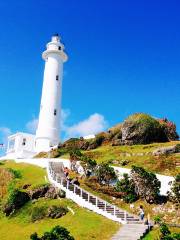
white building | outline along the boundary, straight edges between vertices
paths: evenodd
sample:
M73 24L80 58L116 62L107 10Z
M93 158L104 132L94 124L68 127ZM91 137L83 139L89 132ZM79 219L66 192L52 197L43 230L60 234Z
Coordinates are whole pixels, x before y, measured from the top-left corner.
M63 67L63 63L67 60L67 56L64 52L64 45L60 41L59 35L56 35L51 38L53 39L47 45L47 50L43 52L42 56L45 61L45 65L43 86L42 93L40 109L39 120L38 129L37 127L36 135L35 148L37 152L48 151L50 147L58 144L60 140L59 138L60 132L60 125L61 103L61 93L62 85Z
M29 158L33 157L36 153L34 148L35 144L35 136L31 134L19 132L15 134L8 137L8 141L7 154L8 158L25 158L23 157Z
M35 136L27 133L17 133L8 137L7 158L28 158L33 156L39 152L49 151L51 147L55 146L59 143L60 129L61 105L62 78L63 76L63 64L68 58L64 50L64 45L60 42L60 38L57 34L52 36L51 42L47 43L46 50L42 53L42 57L45 61L45 66L43 84L41 101L40 108L39 118L37 131Z

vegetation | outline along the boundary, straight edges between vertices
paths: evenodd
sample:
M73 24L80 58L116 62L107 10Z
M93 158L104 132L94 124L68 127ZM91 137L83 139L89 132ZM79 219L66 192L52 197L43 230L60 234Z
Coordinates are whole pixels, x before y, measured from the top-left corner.
M101 184L105 184L109 185L110 181L115 180L117 178L116 174L114 170L114 168L110 167L108 163L102 163L100 164L99 164L95 170L95 174L97 177L98 182Z
M65 228L60 226L55 226L51 231L47 232L46 231L42 237L38 237L37 233L32 234L30 238L30 239L35 240L74 240L74 237L71 236L69 231Z
M180 205L180 174L179 174L175 177L175 181L172 183L172 187L171 189L172 193L168 194L170 195L170 199L179 205Z
M76 240L88 240L95 239L99 240L103 239L106 240L110 239L113 234L119 229L119 224L118 224L103 217L78 206L70 200L64 199L59 200L59 199L52 200L50 199L40 198L36 200L29 201L23 206L8 218L0 211L0 232L1 240L5 240L9 239L13 240L17 240L21 239L28 240L33 232L38 232L38 237L51 230L53 226L59 225L66 228L73 235ZM45 177L45 170L38 167L27 164L17 164L12 161L6 161L2 166L1 164L0 169L7 170L5 169L10 168L20 171L23 177L14 182L14 187L21 186L21 187L31 185L28 189L33 188L37 185L46 183ZM48 214L52 213L56 213L61 206L65 210L68 206L72 211L67 212L62 218L51 218L52 215L48 217ZM42 213L37 214L38 209L46 209L46 216L42 218L37 217ZM36 218L36 220L32 221L32 215ZM7 196L4 195L3 199L6 199ZM13 185L9 188L13 189ZM36 214L32 213L36 211Z
M116 189L116 191L125 193L124 197L123 195L123 200L127 203L131 203L136 201L138 197L135 190L135 185L131 178L127 175L129 174L124 174L122 179L117 181L115 189Z
M175 176L179 173L180 159L180 155L176 153L165 156L164 155L160 156L153 156L152 152L158 148L172 146L176 145L180 142L176 141L177 142L155 143L147 145L115 146L105 145L95 149L83 152L84 154L91 158L96 160L98 164L102 162L107 162L113 165L122 166L122 161L126 161L125 167L130 168L134 165L141 167L143 167L148 171L149 171L166 175L171 175Z
M151 203L156 202L159 196L160 192L160 188L161 184L154 173L148 172L144 169L145 168L133 166L131 172L131 178L133 182L135 187L135 191L138 197L143 198L148 202Z

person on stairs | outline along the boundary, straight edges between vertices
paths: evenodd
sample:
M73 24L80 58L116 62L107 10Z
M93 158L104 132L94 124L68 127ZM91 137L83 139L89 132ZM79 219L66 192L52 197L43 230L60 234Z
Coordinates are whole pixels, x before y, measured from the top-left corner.
M144 219L144 214L145 216L144 212L144 209L142 205L140 205L139 209L140 207L139 215L140 213L140 220L143 221Z

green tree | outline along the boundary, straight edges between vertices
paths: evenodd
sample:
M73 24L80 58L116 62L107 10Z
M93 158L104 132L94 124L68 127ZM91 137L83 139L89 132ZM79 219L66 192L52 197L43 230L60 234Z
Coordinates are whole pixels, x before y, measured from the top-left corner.
M124 201L128 203L131 203L137 200L137 195L135 191L135 187L134 183L130 177L129 178L128 174L124 174L122 179L117 181L115 189L116 189L116 191L120 192L125 193L125 196L123 198Z
M49 232L45 232L43 236L39 238L37 233L33 233L30 237L31 240L74 240L74 237L70 235L70 232L65 228L60 226L56 226Z
M102 163L98 165L95 171L95 176L96 174L99 183L101 184L105 183L103 184L108 184L108 186L111 180L115 180L117 178L116 174L114 170L114 168L110 167L108 163Z
M171 189L172 193L170 193L170 198L175 202L179 204L180 204L180 174L178 174L175 178L174 183L173 181Z
M158 198L160 193L160 188L161 184L154 173L148 172L143 168L141 167L132 166L131 175L131 179L133 180L135 187L135 191L138 197L143 198L148 202L151 203L155 202Z

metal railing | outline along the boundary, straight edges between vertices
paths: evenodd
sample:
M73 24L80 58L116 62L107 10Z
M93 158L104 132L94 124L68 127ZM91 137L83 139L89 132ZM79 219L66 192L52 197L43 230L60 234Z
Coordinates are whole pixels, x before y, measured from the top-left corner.
M60 184L61 186L77 195L89 203L94 205L95 206L99 209L107 213L108 214L110 214L119 219L120 219L123 221L127 222L128 213L125 211L121 209L94 195L85 190L78 186L74 184L70 183L71 182L65 179L67 178L59 177L58 174L53 171L52 166L49 165L49 171L53 180ZM117 215L121 215L123 216L118 218ZM70 191L70 187L71 185L72 189ZM86 196L86 197L84 196L85 194Z

